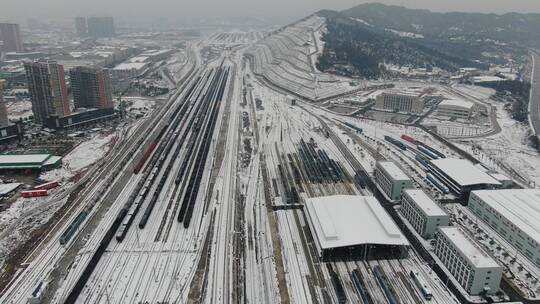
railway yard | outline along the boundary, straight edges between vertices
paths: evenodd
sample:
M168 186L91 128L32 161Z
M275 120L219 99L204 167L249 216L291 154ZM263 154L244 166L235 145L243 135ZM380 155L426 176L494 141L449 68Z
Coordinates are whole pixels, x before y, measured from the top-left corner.
M464 157L467 153L418 125L388 123L329 111L322 102L373 90L373 83L363 82L356 83L317 71L313 62L324 46L320 37L324 27L324 18L312 16L271 33L218 33L190 45L182 77L169 100L115 142L106 159L96 164L80 183L85 185L76 200L34 250L6 287L0 287L0 303L15 304L38 298L41 303L416 303L482 303L482 298L463 295L450 278L435 267L429 242L419 241L397 208L375 183L376 162L393 161L412 181L415 188L421 189L448 211L460 226L464 221L457 196L427 170L429 160ZM337 195L374 196L410 242L401 259L389 255L367 260L354 250L328 258L320 255L304 204L307 199ZM534 278L520 276L518 281L531 292ZM493 163L484 164L511 176L503 167ZM537 299L517 294L519 300ZM211 56L202 55L207 48L212 48Z

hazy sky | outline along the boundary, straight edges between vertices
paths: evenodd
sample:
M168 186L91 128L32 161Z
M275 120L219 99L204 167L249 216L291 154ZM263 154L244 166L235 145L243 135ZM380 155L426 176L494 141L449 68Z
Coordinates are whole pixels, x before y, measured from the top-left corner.
M38 19L42 16L56 18L68 18L78 15L110 15L119 19L148 17L153 18L163 17L168 18L209 18L222 17L227 19L250 16L272 20L292 20L306 15L320 9L345 9L364 2L379 2L406 6L413 8L423 8L440 11L469 11L502 13L511 11L526 12L540 12L540 0L397 0L382 0L378 1L352 0L0 0L0 20L7 21L21 21L31 17Z

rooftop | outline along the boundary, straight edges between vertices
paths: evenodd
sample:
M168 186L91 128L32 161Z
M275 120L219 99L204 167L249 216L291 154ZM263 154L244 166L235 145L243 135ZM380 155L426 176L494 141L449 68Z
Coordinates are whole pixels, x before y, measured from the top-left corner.
M133 70L131 69L139 70L143 69L149 64L145 62L124 62L114 67L114 70Z
M439 106L448 106L459 107L468 109L472 109L474 106L474 104L475 103L460 99L452 99L448 100L445 100L440 103Z
M55 156L48 154L5 154L0 156L0 169L40 169L44 166L56 165L60 160L61 162L61 157Z
M395 180L401 181L402 180L410 180L410 179L395 163L391 162L378 162L378 166L381 168L389 175Z
M485 172L481 171L470 162L464 159L442 158L444 159L431 160L431 164L437 168L442 171L457 183L461 186L466 186L484 184L501 185L500 182L495 179Z
M439 229L455 246L458 251L473 265L477 268L500 267L493 259L478 246L473 243L458 227L440 227Z
M425 212L427 216L447 216L447 213L435 202L423 191L418 189L407 189L403 190L409 197L413 199L416 204Z
M325 249L367 244L398 245L409 245L407 240L390 217L374 197L337 195L333 196L306 199L305 207L312 224L312 232L322 248Z
M538 243L540 243L540 189L509 189L507 190L485 190L473 191L472 194L478 197L486 204L498 212L510 222L524 232Z

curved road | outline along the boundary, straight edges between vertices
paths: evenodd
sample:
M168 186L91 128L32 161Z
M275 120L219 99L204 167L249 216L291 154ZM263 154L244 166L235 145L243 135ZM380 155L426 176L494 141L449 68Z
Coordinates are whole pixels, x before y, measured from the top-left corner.
M533 60L533 64L531 80L531 86L529 106L529 122L533 131L536 136L540 136L540 55L535 52L531 52Z

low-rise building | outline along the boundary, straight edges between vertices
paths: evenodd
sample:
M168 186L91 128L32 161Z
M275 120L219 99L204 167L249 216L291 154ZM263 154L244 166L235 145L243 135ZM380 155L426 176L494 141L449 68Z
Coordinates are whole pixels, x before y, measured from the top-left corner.
M355 256L359 259L367 260L374 259L393 259L406 257L409 243L398 227L389 215L374 197L341 195L310 198L305 199L304 209L307 221L313 237L316 250L321 258L326 259Z
M376 101L375 108L377 109L393 111L412 113L422 113L424 108L424 102L420 95L407 93L397 92L391 91L387 91L377 96Z
M472 115L475 106L473 102L463 100L455 99L450 100L445 100L440 103L437 108L437 116L443 116L452 118L468 120Z
M112 76L119 78L134 78L144 73L150 64L149 62L124 62L114 67L111 71Z
M54 156L49 154L4 154L0 156L0 170L37 170L54 168L60 166L62 162L62 158L58 156Z
M502 184L494 178L474 165L469 161L464 159L442 158L429 161L428 164L429 171L438 179L444 183L451 191L461 196L468 196L469 192L474 190L491 189L502 187Z
M390 200L395 201L400 200L402 191L404 189L413 188L413 182L395 163L391 162L377 162L375 173L375 180L378 186Z
M401 210L400 210L402 214L416 231L423 237L427 239L433 237L438 227L449 226L449 217L447 213L423 191L418 189L408 189L403 190Z
M459 284L471 295L477 295L485 293L490 294L496 293L499 289L503 268L497 264L493 258L492 258L470 239L457 227L440 227L437 231L435 238L434 252L443 265Z
M503 190L483 190L471 192L469 199L468 208L480 219L501 235L504 239L535 264L540 267L540 190L536 189L507 189Z

